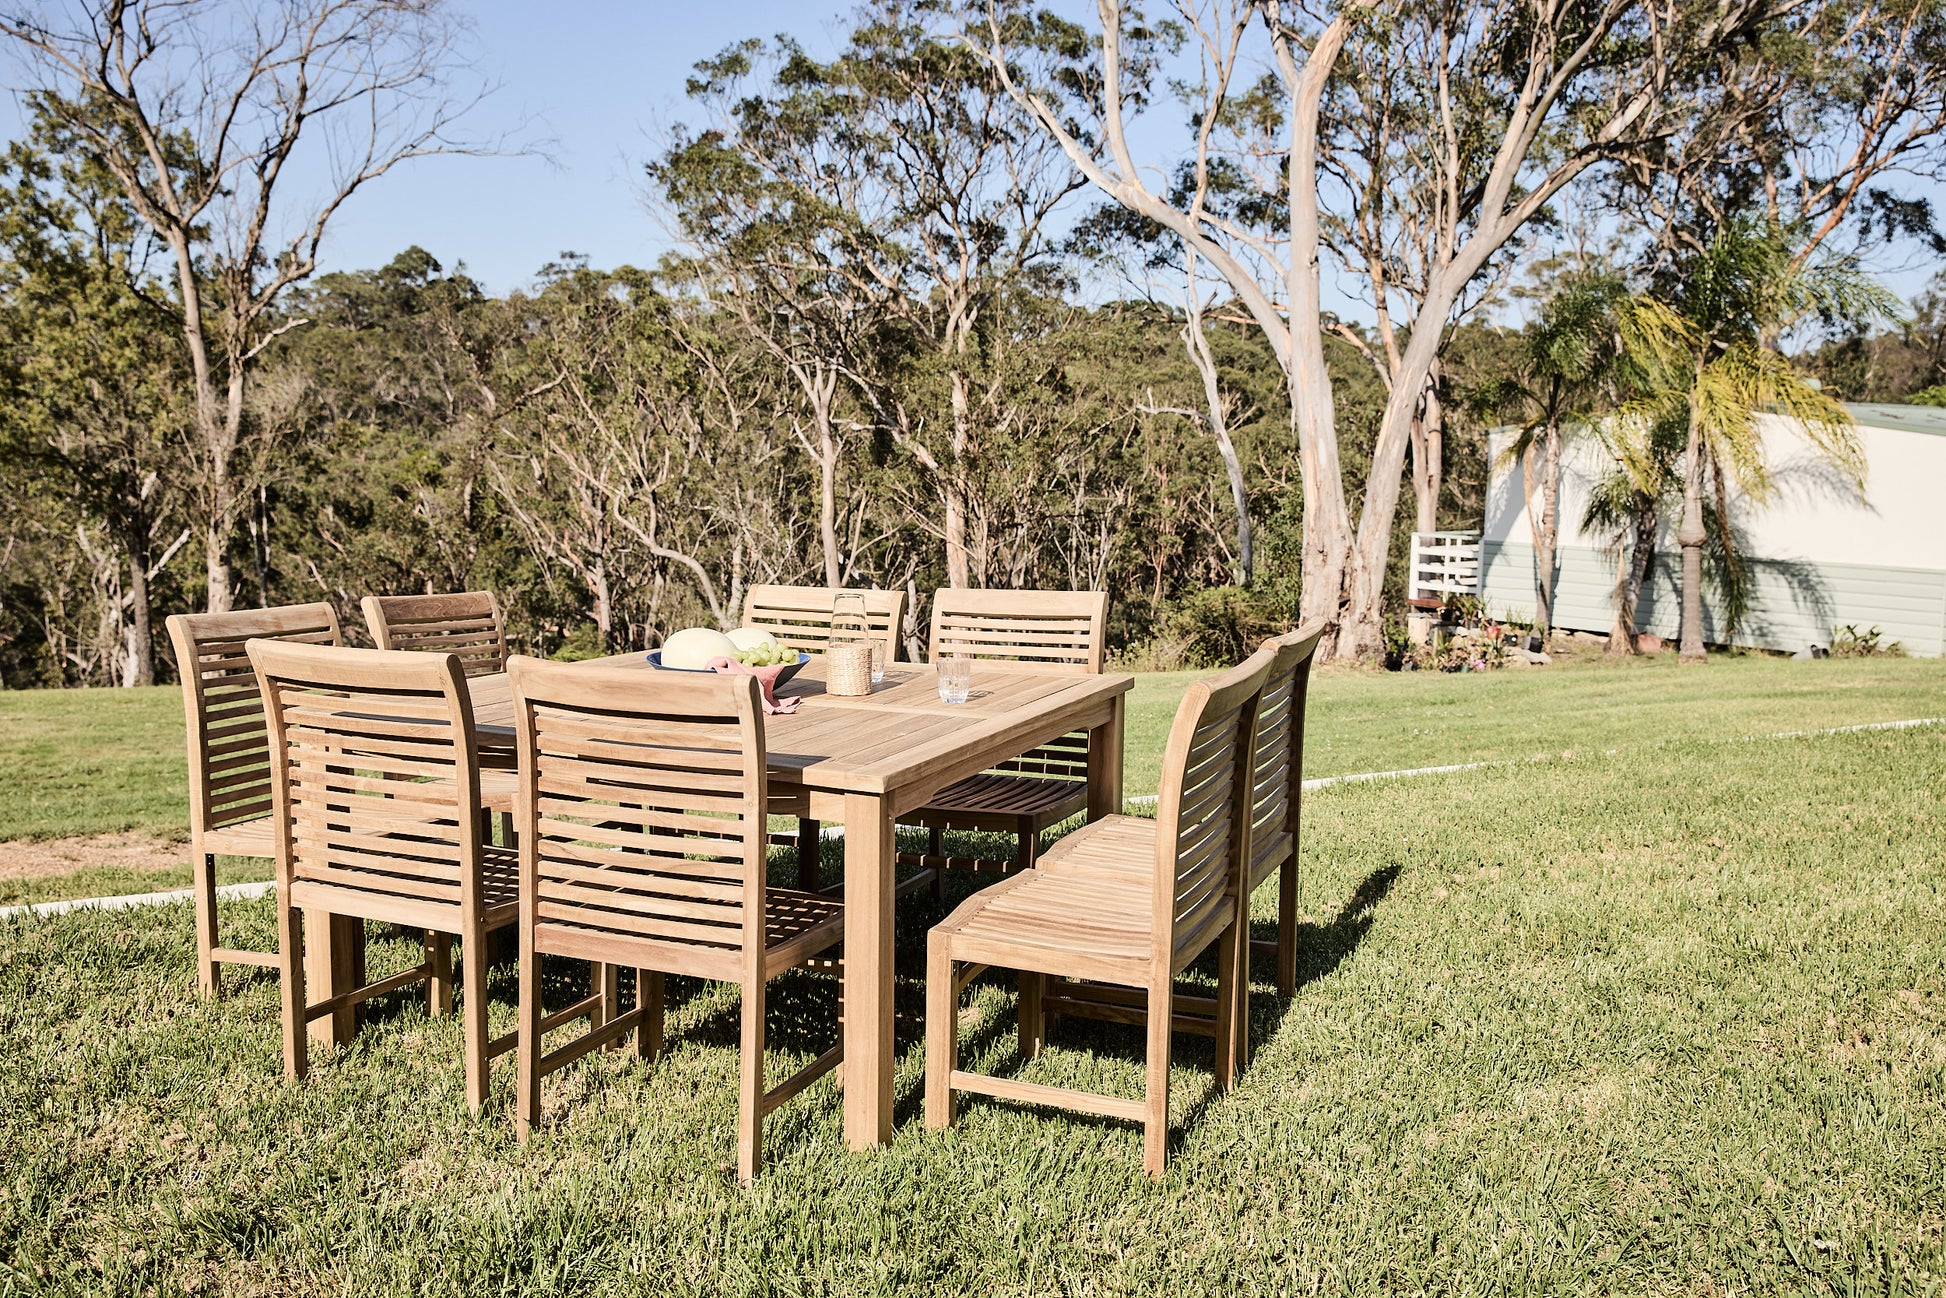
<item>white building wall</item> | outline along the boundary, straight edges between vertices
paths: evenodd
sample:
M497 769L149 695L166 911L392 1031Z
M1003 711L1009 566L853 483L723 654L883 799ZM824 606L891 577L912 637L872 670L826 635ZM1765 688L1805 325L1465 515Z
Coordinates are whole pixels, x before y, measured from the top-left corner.
M1732 497L1731 512L1752 577L1751 608L1736 642L1786 650L1829 642L1834 625L1876 626L1912 653L1938 656L1946 647L1946 409L1854 406L1868 467L1862 494L1820 461L1788 421L1772 418L1763 422L1776 491L1763 503ZM1555 625L1565 629L1605 632L1612 626L1617 558L1606 537L1581 530L1591 488L1610 466L1592 439L1572 443L1564 456ZM1531 520L1539 516L1539 491L1526 500L1518 465L1490 478L1482 545L1483 595L1489 611L1532 614L1535 564ZM1637 619L1641 630L1674 637L1678 628L1676 517L1663 519L1656 564ZM1705 638L1723 640L1705 603ZM1510 435L1492 438L1494 460Z

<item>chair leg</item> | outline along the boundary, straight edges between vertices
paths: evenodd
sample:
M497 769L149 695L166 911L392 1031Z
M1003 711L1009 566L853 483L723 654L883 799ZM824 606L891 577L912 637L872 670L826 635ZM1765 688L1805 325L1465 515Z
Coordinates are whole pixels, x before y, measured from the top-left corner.
M945 887L945 867L940 863L943 859L943 831L938 825L928 827L928 843L926 851L927 856L935 860L932 884L933 898L936 904L943 906Z
M800 818L798 822L796 849L798 873L799 890L815 892L821 888L821 836L820 821Z
M220 975L214 953L217 942L216 862L212 853L192 857L193 886L195 897L195 922L198 958L198 984L200 992L211 999L221 999Z
M1172 1014L1172 981L1165 973L1149 987L1147 1019L1147 1044L1144 1137L1144 1168L1152 1178L1160 1178L1166 1169L1168 1134L1168 1099Z
M498 813L499 841L502 847L511 848L516 846L513 814L509 812Z
M1296 960L1295 941L1298 892L1298 867L1295 844L1292 853L1280 868L1276 949L1276 978L1279 996L1287 998L1293 996L1296 988Z
M517 1057L516 1133L519 1140L526 1141L540 1120L540 1063L543 1053L540 1025L543 1015L541 996L539 961L534 952L531 932L523 924L518 976L519 992ZM468 992L469 1008L474 996L474 987L469 983Z
M465 999L462 1008L464 1026L466 1085L469 1108L477 1115L484 1107L488 1091L488 1000L485 987L488 967L488 935L481 927L464 936L461 943L462 973Z
M637 1006L644 1010L643 1021L636 1033L637 1056L648 1061L658 1058L662 1050L664 1026L664 980L662 972L638 969L636 974L637 984Z
M936 935L929 940L926 985L925 1122L928 1129L943 1130L952 1124L955 1118L951 1075L956 1067L958 998L954 991L953 962L948 945Z
M620 967L613 964L591 965L591 991L598 990L601 997L600 1006L590 1020L590 1030L598 1029L620 1016ZM605 1048L612 1051L620 1050L624 1043L618 1038Z
M1047 991L1047 974L1023 970L1019 975L1018 1027L1018 1053L1024 1059L1034 1059L1039 1057L1045 1045L1044 999Z
M1215 1084L1219 1093L1226 1093L1232 1089L1239 1064L1240 1049L1238 1040L1239 1002L1245 998L1248 978L1248 948L1239 941L1239 936L1247 932L1247 925L1237 918L1219 937L1214 1060Z
M765 984L760 974L756 979L747 981L742 992L739 1074L738 1141L738 1180L743 1185L753 1184L762 1156L765 1030Z
M1024 817L1019 820L1017 828L1017 852L1016 859L1017 869L1024 870L1034 868L1037 864L1040 847L1039 834L1031 818Z
M1238 1072L1248 1065L1252 1051L1249 999L1251 984L1251 949L1247 915L1239 919L1236 943L1236 975L1233 981L1231 999L1235 1030L1233 1055Z
M429 1016L445 1017L453 1014L454 990L451 950L451 935L427 929L424 935L424 952L429 971L427 986Z
M279 970L282 992L284 1065L287 1078L294 1081L303 1079L308 1070L304 942L300 914L280 896L278 903Z

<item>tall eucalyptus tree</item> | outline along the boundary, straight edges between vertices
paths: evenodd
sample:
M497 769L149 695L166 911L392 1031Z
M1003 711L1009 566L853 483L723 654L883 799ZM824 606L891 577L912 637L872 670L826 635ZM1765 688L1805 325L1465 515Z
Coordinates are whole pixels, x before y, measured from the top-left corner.
M1098 42L1062 44L1050 59L1026 38L1040 29L997 11L965 34L1041 127L1103 193L1183 237L1224 277L1269 341L1286 373L1300 454L1305 531L1302 616L1332 625L1335 655L1378 654L1382 589L1405 458L1447 327L1478 275L1563 189L1628 143L1662 130L1662 94L1692 61L1749 31L1768 11L1765 0L1552 0L1501 7L1469 0L1352 0L1316 15L1284 0L1177 0L1176 18L1213 67L1194 117L1191 201L1179 205L1150 185L1146 173L1173 174L1174 166L1137 163L1127 128L1145 75L1124 57L1134 38L1151 35L1121 0L1097 0ZM1398 43L1415 53L1405 76L1418 107L1401 121L1410 139L1370 139L1375 194L1420 193L1428 208L1390 206L1378 217L1390 230L1406 211L1431 233L1411 291L1391 297L1404 338L1368 474L1361 484L1344 481L1324 352L1319 255L1330 189L1321 182L1334 94L1361 66L1340 56L1369 42ZM1206 177L1237 169L1254 178L1262 198L1257 221L1247 225L1209 210ZM1054 96L1062 87L1084 87L1090 114L1084 121ZM1363 497L1352 528L1351 490ZM1254 62L1273 70L1253 79Z

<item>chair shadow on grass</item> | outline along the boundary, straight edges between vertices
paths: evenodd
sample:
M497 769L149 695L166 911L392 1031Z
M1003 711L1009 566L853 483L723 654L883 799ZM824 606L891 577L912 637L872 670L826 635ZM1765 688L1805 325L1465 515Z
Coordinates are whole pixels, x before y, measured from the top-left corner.
M1392 864L1373 871L1362 880L1329 921L1299 924L1295 932L1298 992L1330 975L1359 947L1375 922L1376 912L1402 870ZM1063 1017L1050 1026L1050 1038L1066 1037L1070 1044L1141 1063L1145 1056L1145 1030L1139 1026ZM1253 978L1249 1029L1253 1054L1273 1037L1292 1000L1274 995L1274 971L1260 955L1253 963L1253 971L1269 970L1270 978ZM1016 1022L996 1017L983 1020L961 1044L961 1057L974 1057L987 1051L1002 1034L1017 1031ZM1179 1032L1172 1043L1172 1058L1196 1065L1213 1074L1215 1054L1213 1037L1183 1037ZM1171 1151L1221 1095L1212 1082L1182 1110L1181 1121L1172 1121ZM1216 957L1212 950L1193 963L1184 973L1204 986L1184 990L1190 994L1207 994L1214 989ZM920 1115L923 1085L900 1097L895 1107L895 1122L901 1124ZM1118 1120L1076 1112L1065 1113L1070 1121L1114 1130L1127 1126ZM1029 1062L1015 1054L994 1071L997 1076L1015 1076ZM1253 922L1252 938L1276 940L1275 921ZM1262 992L1271 992L1276 1007L1268 1014L1261 1012ZM981 1095L981 1101L1006 1105L1011 1102ZM1011 983L1014 971L994 971Z

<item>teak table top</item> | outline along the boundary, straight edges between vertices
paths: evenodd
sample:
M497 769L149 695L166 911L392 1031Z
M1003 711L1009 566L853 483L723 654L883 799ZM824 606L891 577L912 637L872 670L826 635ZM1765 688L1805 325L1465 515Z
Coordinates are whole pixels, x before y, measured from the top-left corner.
M905 795L909 789L927 793L1068 731L1086 727L1104 704L1133 688L1131 675L1059 673L977 663L971 695L965 704L945 704L939 697L930 665L894 663L868 697L842 697L825 693L824 661L815 655L777 695L802 699L797 712L764 718L769 775L775 783L831 792L890 795L901 811L924 804ZM495 746L512 745L513 708L505 675L491 675L469 681L480 742ZM598 659L603 665L655 670L640 653Z

